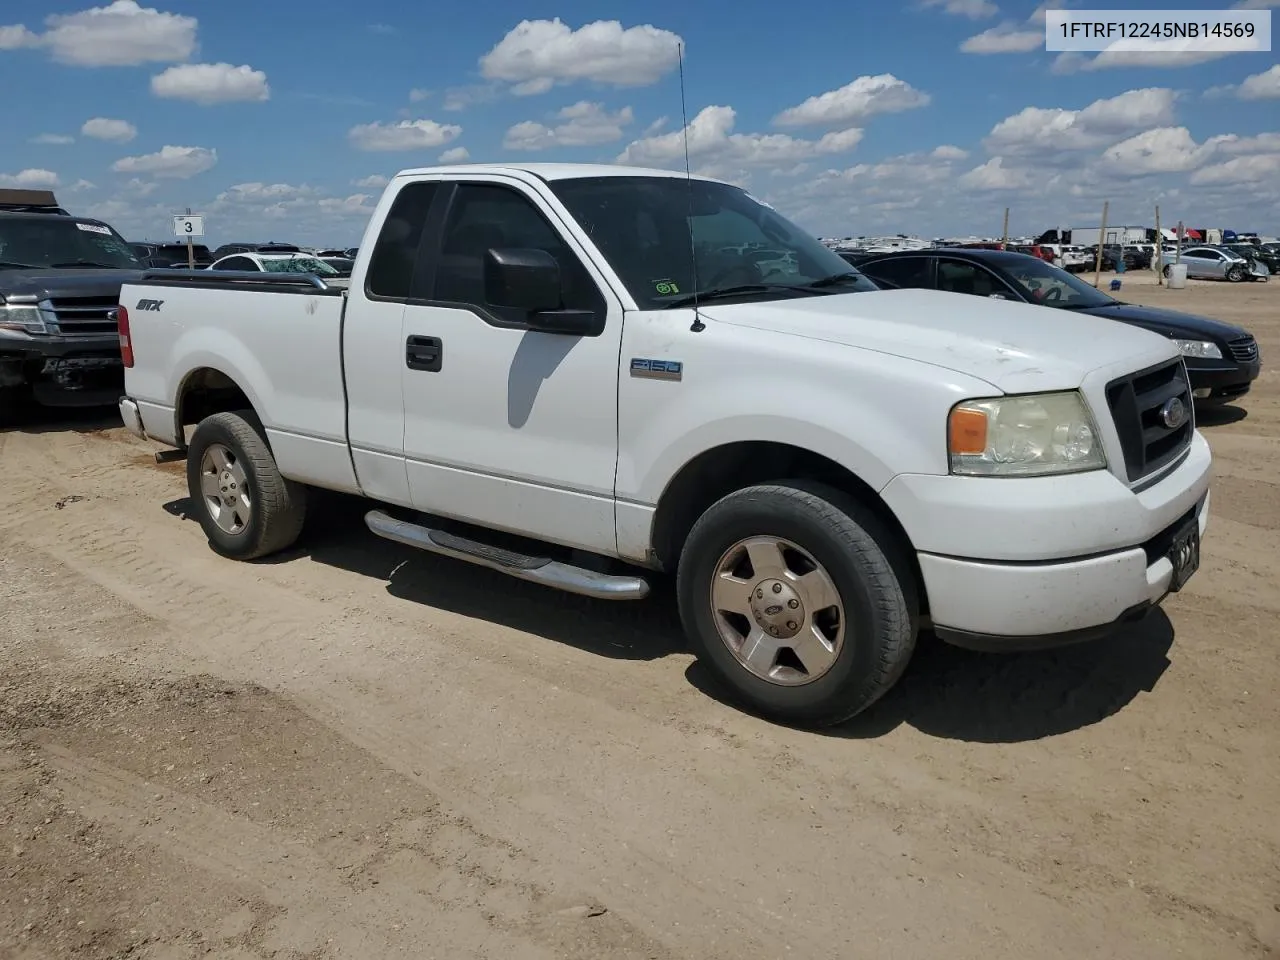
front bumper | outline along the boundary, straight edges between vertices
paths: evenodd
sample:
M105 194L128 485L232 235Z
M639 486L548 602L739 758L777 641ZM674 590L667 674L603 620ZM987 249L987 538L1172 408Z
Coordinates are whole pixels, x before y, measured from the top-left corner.
M94 406L114 403L123 392L124 374L118 335L110 334L98 336L72 337L48 336L0 336L0 363L5 369L7 379L14 379L30 384L36 401L49 406Z
M1194 399L1198 401L1225 401L1248 394L1253 382L1260 374L1261 358L1248 363L1236 363L1229 361L1188 361L1186 365Z
M981 478L899 476L885 488L885 498L915 546L934 630L942 639L971 648L1009 650L1049 647L1095 638L1108 633L1160 603L1170 590L1174 565L1168 555L1174 534L1193 518L1202 534L1207 526L1211 456L1206 442L1198 432L1184 461L1159 482L1136 493L1105 470L1069 477L1012 480Z

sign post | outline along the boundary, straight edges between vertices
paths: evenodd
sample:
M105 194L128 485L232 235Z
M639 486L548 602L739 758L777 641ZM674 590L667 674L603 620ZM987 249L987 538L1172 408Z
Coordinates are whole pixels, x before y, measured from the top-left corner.
M189 207L184 215L174 215L173 220L175 236L186 241L188 256L188 269L194 269L194 258L193 239L204 237L203 215L192 215Z

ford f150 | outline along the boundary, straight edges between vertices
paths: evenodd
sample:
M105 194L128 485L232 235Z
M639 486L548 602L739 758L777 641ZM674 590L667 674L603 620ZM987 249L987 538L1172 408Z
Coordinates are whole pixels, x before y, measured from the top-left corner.
M288 548L301 533L312 486L375 500L365 518L374 534L553 587L616 600L645 597L653 575L674 574L680 613L694 654L741 704L788 723L832 724L867 708L901 676L922 627L957 645L993 650L1050 646L1104 635L1146 613L1196 571L1209 498L1210 448L1196 429L1185 363L1167 338L1110 320L934 291L879 289L819 242L742 189L716 180L618 166L536 165L414 169L395 176L375 208L346 291L313 277L155 270L123 288L119 318L127 396L119 404L127 427L185 455L190 500L214 551L244 561Z

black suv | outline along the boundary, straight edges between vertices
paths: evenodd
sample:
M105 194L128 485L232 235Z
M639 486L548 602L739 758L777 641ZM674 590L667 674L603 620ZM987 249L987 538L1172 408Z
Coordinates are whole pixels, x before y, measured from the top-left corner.
M190 258L186 242L173 242L157 243L145 241L129 243L134 254L145 266L155 268L187 268L193 260L196 268L205 267L214 261L208 247L202 244L193 245Z
M124 238L105 222L72 215L58 205L52 191L0 190L0 423L11 418L30 399L48 406L90 406L114 404L123 391L123 372L115 310L122 285L139 277L143 267Z

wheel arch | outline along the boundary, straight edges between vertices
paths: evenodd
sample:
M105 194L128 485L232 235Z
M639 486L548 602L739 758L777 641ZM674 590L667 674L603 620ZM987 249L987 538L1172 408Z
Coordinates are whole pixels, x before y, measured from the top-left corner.
M181 380L175 394L175 435L185 446L185 428L198 423L212 414L242 410L249 410L259 417L258 405L250 394L237 379L214 366L200 366L192 369Z
M650 536L652 555L661 571L674 572L685 540L699 516L715 502L733 491L758 484L802 479L823 483L855 499L875 517L887 535L894 539L900 562L915 582L922 606L927 605L921 572L912 544L902 524L872 486L855 472L827 455L785 442L751 440L724 443L703 451L684 464L667 483L655 509Z

